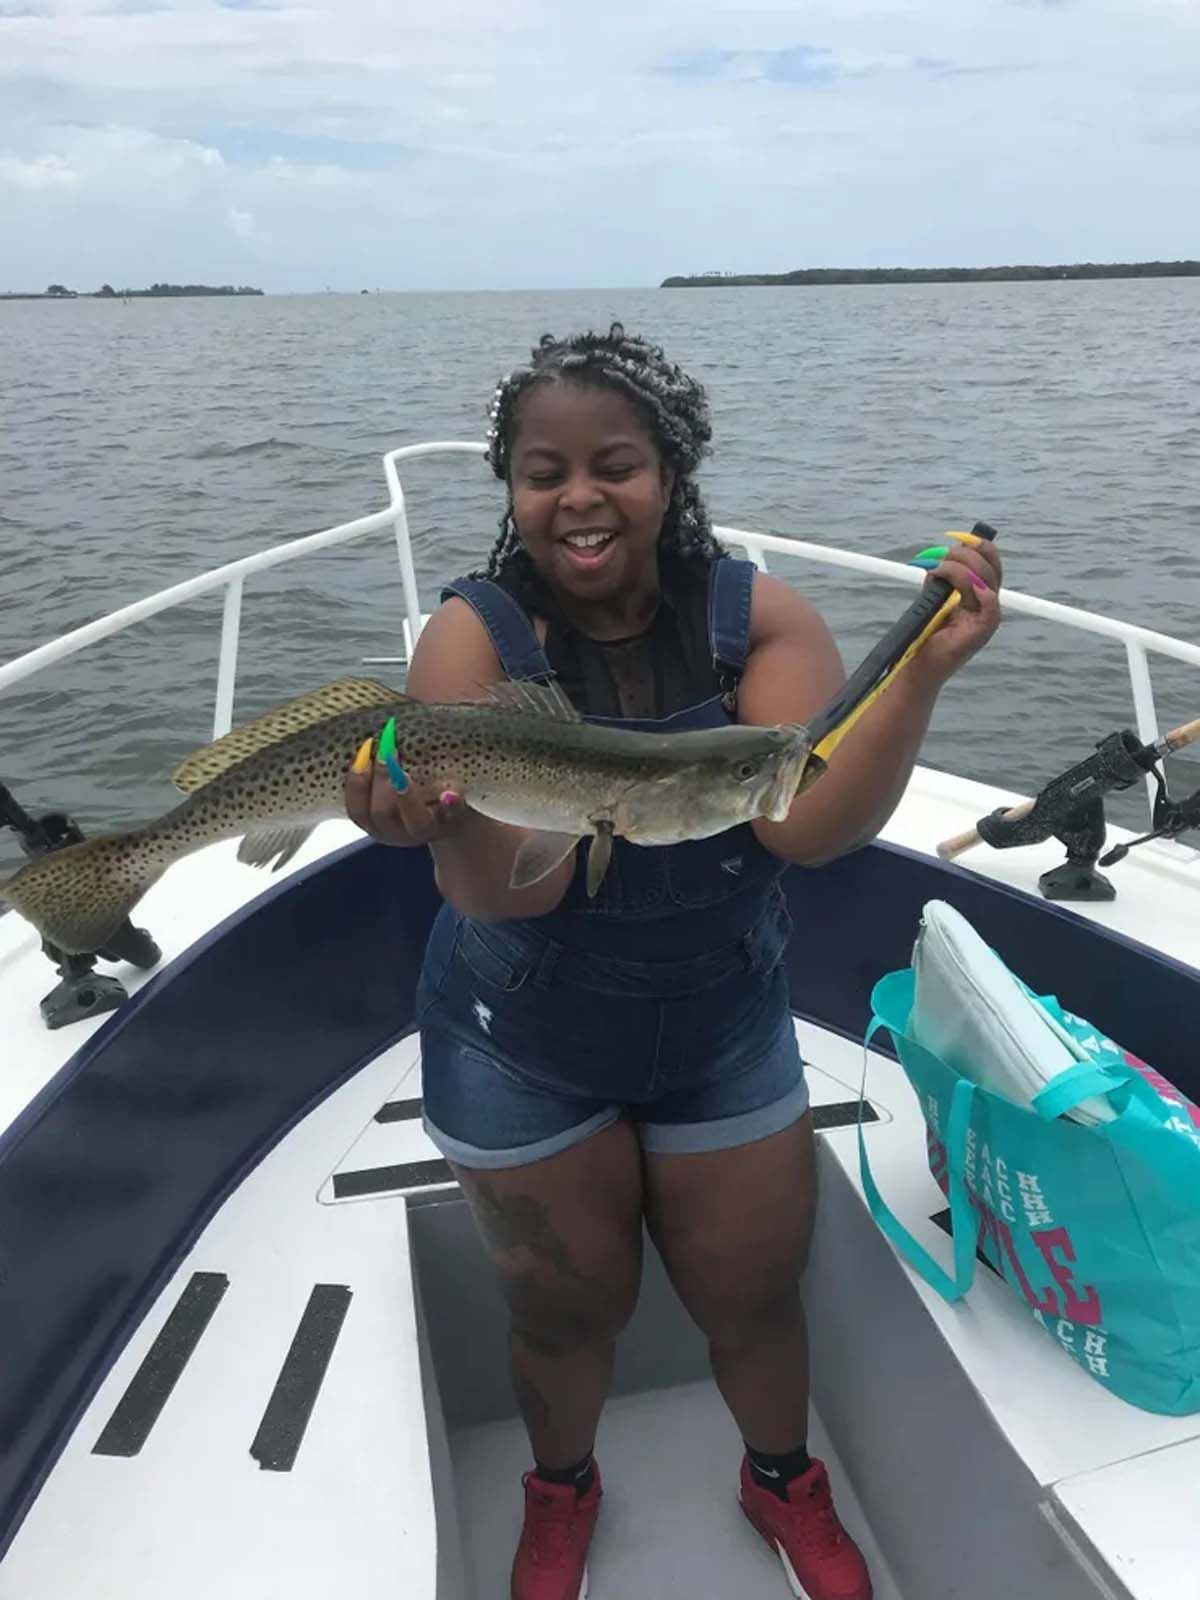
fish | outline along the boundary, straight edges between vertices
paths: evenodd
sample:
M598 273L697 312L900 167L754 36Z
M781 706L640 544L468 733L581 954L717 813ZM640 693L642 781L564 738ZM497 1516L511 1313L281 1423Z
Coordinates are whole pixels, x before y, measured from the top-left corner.
M151 823L55 850L30 862L0 887L0 897L61 952L101 952L143 896L174 862L217 841L240 837L239 861L277 871L290 860L320 822L345 817L344 778L357 749L393 717L400 759L413 784L436 793L452 789L471 807L497 821L533 830L515 854L510 881L516 889L539 882L589 835L587 892L595 895L607 869L614 836L648 847L707 837L756 818L784 819L796 794L821 769L806 728L740 725L664 734L586 723L557 685L511 680L481 687L480 699L444 704L417 700L373 679L343 678L281 704L187 757L171 776L186 799Z

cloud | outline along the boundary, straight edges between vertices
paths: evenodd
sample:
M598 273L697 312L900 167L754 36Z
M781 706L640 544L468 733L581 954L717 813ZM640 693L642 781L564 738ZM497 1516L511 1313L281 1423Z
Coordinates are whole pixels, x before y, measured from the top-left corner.
M31 191L56 188L77 183L79 175L63 157L50 153L27 160L22 160L16 156L0 154L0 187L8 186Z
M779 49L759 51L722 49L707 49L682 55L666 62L661 70L680 77L700 79L729 78L744 82L758 80L774 83L807 85L833 82L842 72L831 51L823 47L800 44Z
M790 84L829 83L842 74L842 70L833 59L833 53L828 49L806 45L799 45L788 48L765 53L763 60L764 75L772 82Z
M254 177L280 184L321 188L343 188L362 190L370 187L369 180L360 171L332 164L298 164L286 161L281 157L274 155Z
M252 240L259 236L258 225L252 213L235 207L231 207L228 214L229 225L236 236L243 240Z
M268 287L447 287L639 283L714 263L747 270L821 264L1109 258L1193 253L1200 189L1195 162L1200 10L1191 0L974 0L747 0L608 0L603 10L551 0L443 0L437 7L383 6L375 0L0 0L0 180L5 227L4 286L179 278L261 282Z
M914 71L926 73L939 78L970 76L993 76L1016 72L1038 70L1038 62L997 61L985 64L975 64L959 62L946 58L932 57L916 57L911 64Z
M203 136L207 143L219 144L223 157L228 161L248 166L270 162L310 168L337 168L349 171L391 171L421 154L417 148L392 141L352 139L319 133L306 133L266 126L249 126L207 130Z
M739 56L740 52L709 47L681 54L664 62L660 69L665 73L687 78L705 79L725 76Z

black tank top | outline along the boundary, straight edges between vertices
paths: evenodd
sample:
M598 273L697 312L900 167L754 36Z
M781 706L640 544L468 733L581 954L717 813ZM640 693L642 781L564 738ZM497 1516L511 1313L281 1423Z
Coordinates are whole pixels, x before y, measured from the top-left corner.
M619 640L595 640L582 633L566 619L524 562L514 563L495 580L531 617L544 617L548 628L543 649L566 695L584 716L663 719L729 690L730 685L712 657L708 626L709 562L697 559L663 564L660 603L650 623L638 634Z

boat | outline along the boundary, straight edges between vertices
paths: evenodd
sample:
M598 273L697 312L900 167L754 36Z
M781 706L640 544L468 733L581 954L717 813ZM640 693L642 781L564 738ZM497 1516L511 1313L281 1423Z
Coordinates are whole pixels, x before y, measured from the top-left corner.
M503 1310L452 1175L424 1133L411 991L438 899L426 852L376 847L347 822L328 823L267 883L224 842L177 863L135 910L163 957L152 967L97 968L122 983L117 1007L49 1028L39 1005L56 977L30 926L9 914L0 925L0 1600L324 1599L349 1592L414 1600L493 1600L506 1594L528 1449L507 1381ZM797 929L787 959L796 1029L809 1066L819 1144L820 1210L807 1290L814 1372L813 1450L829 1463L840 1511L868 1555L879 1600L1195 1600L1194 1528L1200 1508L1200 1417L1157 1416L1116 1399L1056 1347L997 1276L983 1270L966 1301L950 1306L917 1277L880 1233L864 1201L857 1144L871 986L908 960L924 904L946 899L1037 989L1058 994L1200 1101L1193 1018L1200 1013L1200 853L1179 839L1141 845L1119 867L1116 899L1061 905L1038 893L1038 877L1062 861L1057 842L941 860L936 846L1021 797L921 764L877 842L828 866L784 875ZM591 1558L591 1600L756 1599L785 1593L779 1565L740 1517L734 1494L739 1441L708 1376L704 1346L671 1293L653 1250L598 1441L607 1495ZM401 470L426 457L472 458L483 446L454 440L398 448L383 457L388 503L379 511L191 577L0 665L0 693L138 622L216 591L225 596L212 734L232 726L244 585L260 573L360 539L394 536L405 601L405 654L423 625ZM945 1201L924 1163L925 1131L915 1096L894 1056L879 1042L867 1056L861 1130L886 1201L931 1253L947 1257ZM1200 646L1009 590L1007 609L1103 637L1127 656L1138 737L1158 736L1148 660L1161 655L1200 669ZM763 566L780 555L918 585L922 573L856 552L724 527L717 534ZM685 1481L675 1498L646 1492L668 1457Z

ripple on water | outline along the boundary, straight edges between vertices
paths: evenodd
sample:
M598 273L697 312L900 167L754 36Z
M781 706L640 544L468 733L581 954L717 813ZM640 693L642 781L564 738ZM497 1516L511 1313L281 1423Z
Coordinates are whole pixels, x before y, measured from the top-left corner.
M653 334L710 388L716 444L702 481L717 520L898 557L979 516L998 526L1010 585L1194 637L1200 555L1200 415L1193 399L1200 287L1193 279L1098 284L929 286L808 290L278 298L138 303L118 324L94 301L60 307L52 324L27 302L0 306L1 658L206 567L383 506L382 450L431 438L478 439L496 377L526 356L540 333L623 321ZM210 728L222 601L213 595L57 666L32 688L0 696L0 771L32 805L66 804L89 828L129 823L171 802L167 772ZM1132 715L1122 649L1011 617L995 642L941 698L924 756L982 779L1029 788ZM250 713L323 677L361 669L361 656L396 652L403 606L389 532L248 582L237 710ZM494 537L503 494L481 461L414 462L405 477L424 605L435 605L440 581L481 562ZM771 559L815 598L851 664L869 648L906 599L895 587ZM1155 674L1164 720L1197 714L1195 674L1168 666ZM86 749L63 760L63 722L87 729Z

